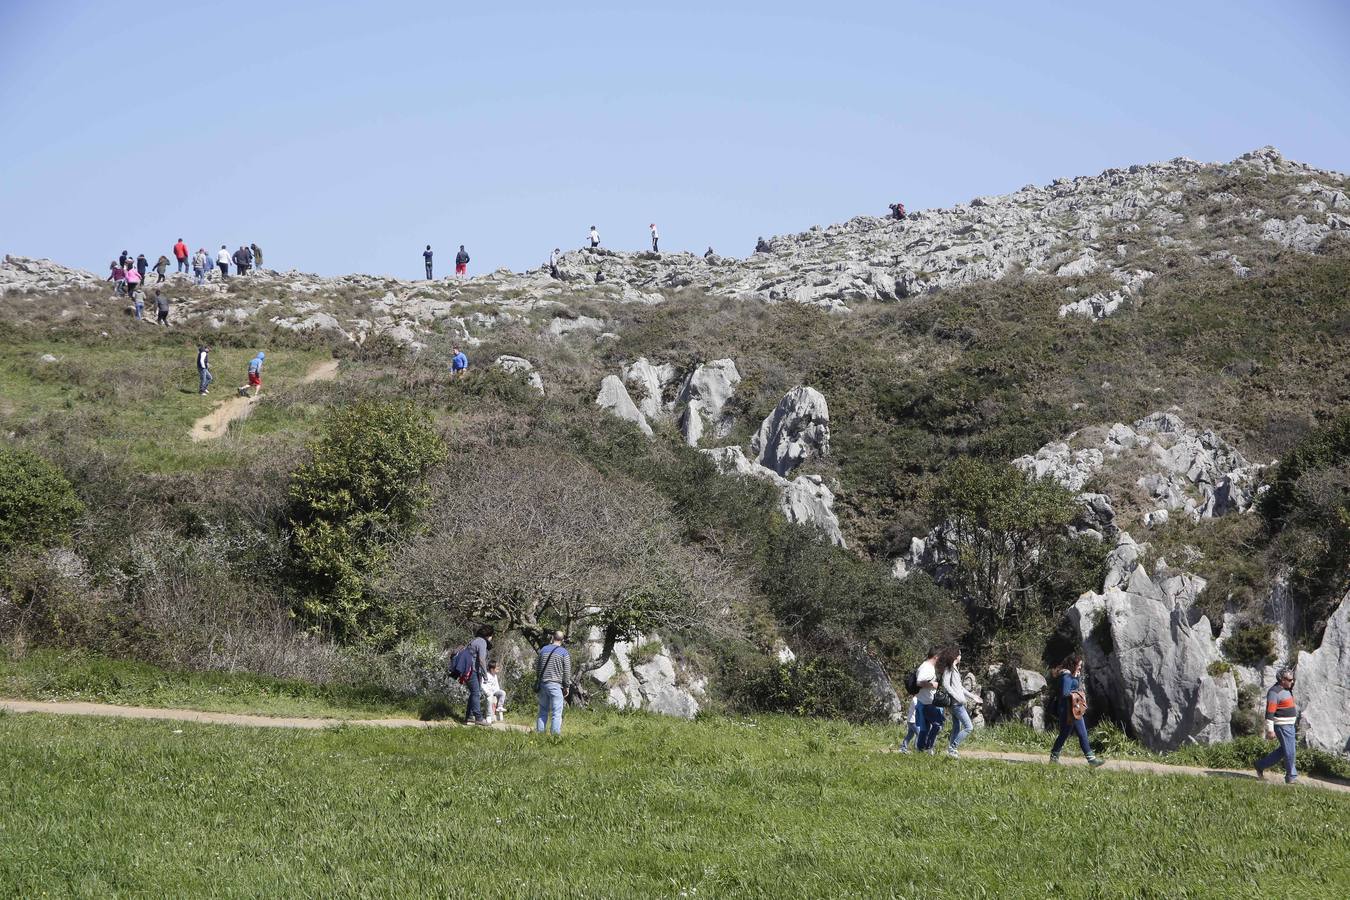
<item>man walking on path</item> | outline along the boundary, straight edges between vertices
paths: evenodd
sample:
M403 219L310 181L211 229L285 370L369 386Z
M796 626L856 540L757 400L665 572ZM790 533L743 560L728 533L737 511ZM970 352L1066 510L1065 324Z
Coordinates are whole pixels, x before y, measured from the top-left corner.
M433 280L433 253L431 245L427 245L423 254L424 260L426 280Z
M233 260L236 267L236 273L239 277L245 275L247 271L247 254L242 244L233 254Z
M199 395L205 395L209 393L209 385L213 382L213 377L209 369L209 356L210 348L206 345L201 345L198 350L197 357L197 368L199 375Z
M187 246L181 237L174 246L173 251L177 264L177 272L185 274L188 270L189 251Z
M469 361L466 355L462 351L460 347L456 346L452 348L453 350L453 355L451 363L452 377L456 379L464 377L469 366Z
M471 258L467 253L464 245L460 245L458 253L456 254L455 263L456 264L455 273L457 277L467 277L467 266Z
M482 680L487 671L488 665L489 639L496 633L492 626L484 625L477 630L474 638L469 645L473 659L473 667L466 684L469 694L465 724L490 725L483 711L482 699Z
M1277 674L1277 682L1268 689L1265 717L1265 736L1267 740L1278 740L1278 746L1270 753L1258 760L1255 765L1256 777L1264 779L1265 770L1283 761L1285 768L1285 784L1297 783L1297 773L1295 761L1295 744L1298 710L1292 691L1295 681L1295 672L1291 669L1282 667Z
M221 248L217 255L217 264L221 273L222 280L227 280L230 261L231 258L226 246L221 244Z
M207 259L207 255L204 248L200 248L193 256L192 263L194 283L199 286L204 285L209 265Z
M556 280L561 280L562 278L559 268L559 264L562 255L559 248L554 248L549 259L550 276Z
M600 242L599 234L596 226L592 225L589 232L589 239L590 249L593 251L599 248Z
M162 326L167 326L170 307L170 299L166 296L157 288L155 292L155 300L157 316L157 323Z
M260 393L262 383L261 373L265 357L265 353L261 351L249 362L247 372L248 386L252 389L254 398Z
M144 282L149 265L144 253L137 255L135 266L141 282Z
M650 224L650 229L652 245L652 253L659 253L658 245L659 237L657 226L653 223Z
M255 242L250 245L251 257L251 264L255 271L261 271L263 267L263 257L261 249Z
M570 654L562 645L565 637L563 631L555 631L551 643L540 650L536 662L536 680L539 705L535 731L542 734L547 729L557 736L561 734L563 711L566 689L571 680Z

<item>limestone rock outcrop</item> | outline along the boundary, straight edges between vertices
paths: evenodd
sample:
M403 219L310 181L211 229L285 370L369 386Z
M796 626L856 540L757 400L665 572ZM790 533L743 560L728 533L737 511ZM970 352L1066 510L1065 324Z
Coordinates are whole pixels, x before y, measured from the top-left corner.
M755 456L755 462L784 477L807 459L828 456L830 438L828 405L824 396L812 387L798 386L788 392L764 421L750 443L750 450Z
M768 468L748 459L740 447L733 446L700 450L711 457L722 472L767 480L775 484L781 492L780 508L790 522L819 527L831 542L839 546L846 546L837 516L834 511L834 494L818 475L800 475L790 480Z
M1192 625L1183 609L1170 608L1156 586L1148 594L1136 579L1129 590L1114 589L1082 595L1069 613L1082 640L1090 690L1109 704L1111 710L1145 746L1155 750L1171 750L1189 742L1210 743L1229 740L1232 736L1230 721L1238 702L1237 685L1231 671L1211 675L1210 665L1223 660L1205 616Z
M1319 648L1314 651L1304 651L1299 654L1297 669L1298 691L1307 743L1311 747L1333 753L1350 754L1350 594L1346 594L1328 621Z
M509 355L497 356L494 362L495 366L507 372L521 375L532 389L542 397L545 393L543 381L541 376L530 361L521 357Z
M616 642L608 660L588 673L586 677L591 686L600 690L609 706L619 709L641 709L666 715L692 719L700 709L699 698L706 693L706 681L691 674L669 651L658 635L646 635L627 641ZM594 629L586 645L586 657L593 662L603 657L603 640L599 629Z
M632 400L622 379L615 375L609 375L602 380L595 404L610 411L619 418L636 424L641 431L649 437L654 434L646 417Z
M676 405L683 408L680 418L680 428L686 442L691 446L698 447L707 430L713 439L725 437L730 427L730 420L722 411L742 378L733 360L720 359L701 364L687 376L681 387Z

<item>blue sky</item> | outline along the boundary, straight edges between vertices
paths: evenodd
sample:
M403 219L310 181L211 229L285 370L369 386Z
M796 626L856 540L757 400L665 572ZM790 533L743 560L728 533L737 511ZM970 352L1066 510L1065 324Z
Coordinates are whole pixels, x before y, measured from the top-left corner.
M796 231L904 202L913 210L1121 165L1179 156L1224 161L1268 142L1301 161L1346 172L1350 164L1350 3L1134 2L1128 4L839 2L735 4L348 2L115 3L0 0L0 251L46 257L99 271L123 248L155 257L183 235L194 247L257 241L271 266L335 274L356 271L419 277L423 245L434 244L444 273L458 243L467 244L475 270L538 265L552 247L577 248L595 223L607 247L640 248L655 220L666 248L748 254L757 236Z

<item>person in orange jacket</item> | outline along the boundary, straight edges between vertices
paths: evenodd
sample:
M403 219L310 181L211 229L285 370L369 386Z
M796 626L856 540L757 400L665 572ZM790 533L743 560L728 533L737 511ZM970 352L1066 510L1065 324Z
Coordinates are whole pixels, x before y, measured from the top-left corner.
M180 237L172 249L177 262L177 272L184 273L188 273L188 267L189 251L187 246L181 237Z

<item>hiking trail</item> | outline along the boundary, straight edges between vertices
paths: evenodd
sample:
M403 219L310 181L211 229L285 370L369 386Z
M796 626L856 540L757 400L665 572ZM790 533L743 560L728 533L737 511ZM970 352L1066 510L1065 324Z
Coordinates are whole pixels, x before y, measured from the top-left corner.
M151 720L166 720L221 725L272 728L321 729L343 725L400 728L466 727L456 721L446 720L427 721L407 718L350 719L315 717L290 717L204 711L176 708L143 707L72 701L35 701L0 699L0 710L16 713L43 713L68 716L89 716ZM487 726L496 730L527 731L526 726L503 722Z
M248 416L257 397L231 397L220 402L211 411L194 422L191 431L191 438L194 443L219 438L226 433L231 422ZM331 380L336 377L340 361L333 359L313 364L303 377L301 383Z
M141 707L73 701L39 701L0 699L0 710L16 713L44 713L53 715L110 717L143 720L164 720L219 725L272 728L321 729L344 725L361 727L416 728L469 727L452 720L426 721L406 718L356 719L288 717L202 711L178 708ZM1255 780L1254 771L1183 766L1142 760L1110 759L1102 769L1138 773ZM960 757L968 759L1049 765L1048 755L1016 752L965 750ZM1299 785L1350 794L1350 784L1299 775ZM487 727L501 731L531 732L529 727L513 723L496 723ZM1086 759L1064 756L1058 765L1086 766ZM1281 776L1272 770L1265 781L1273 785L1280 783ZM898 753L893 747L881 752Z

